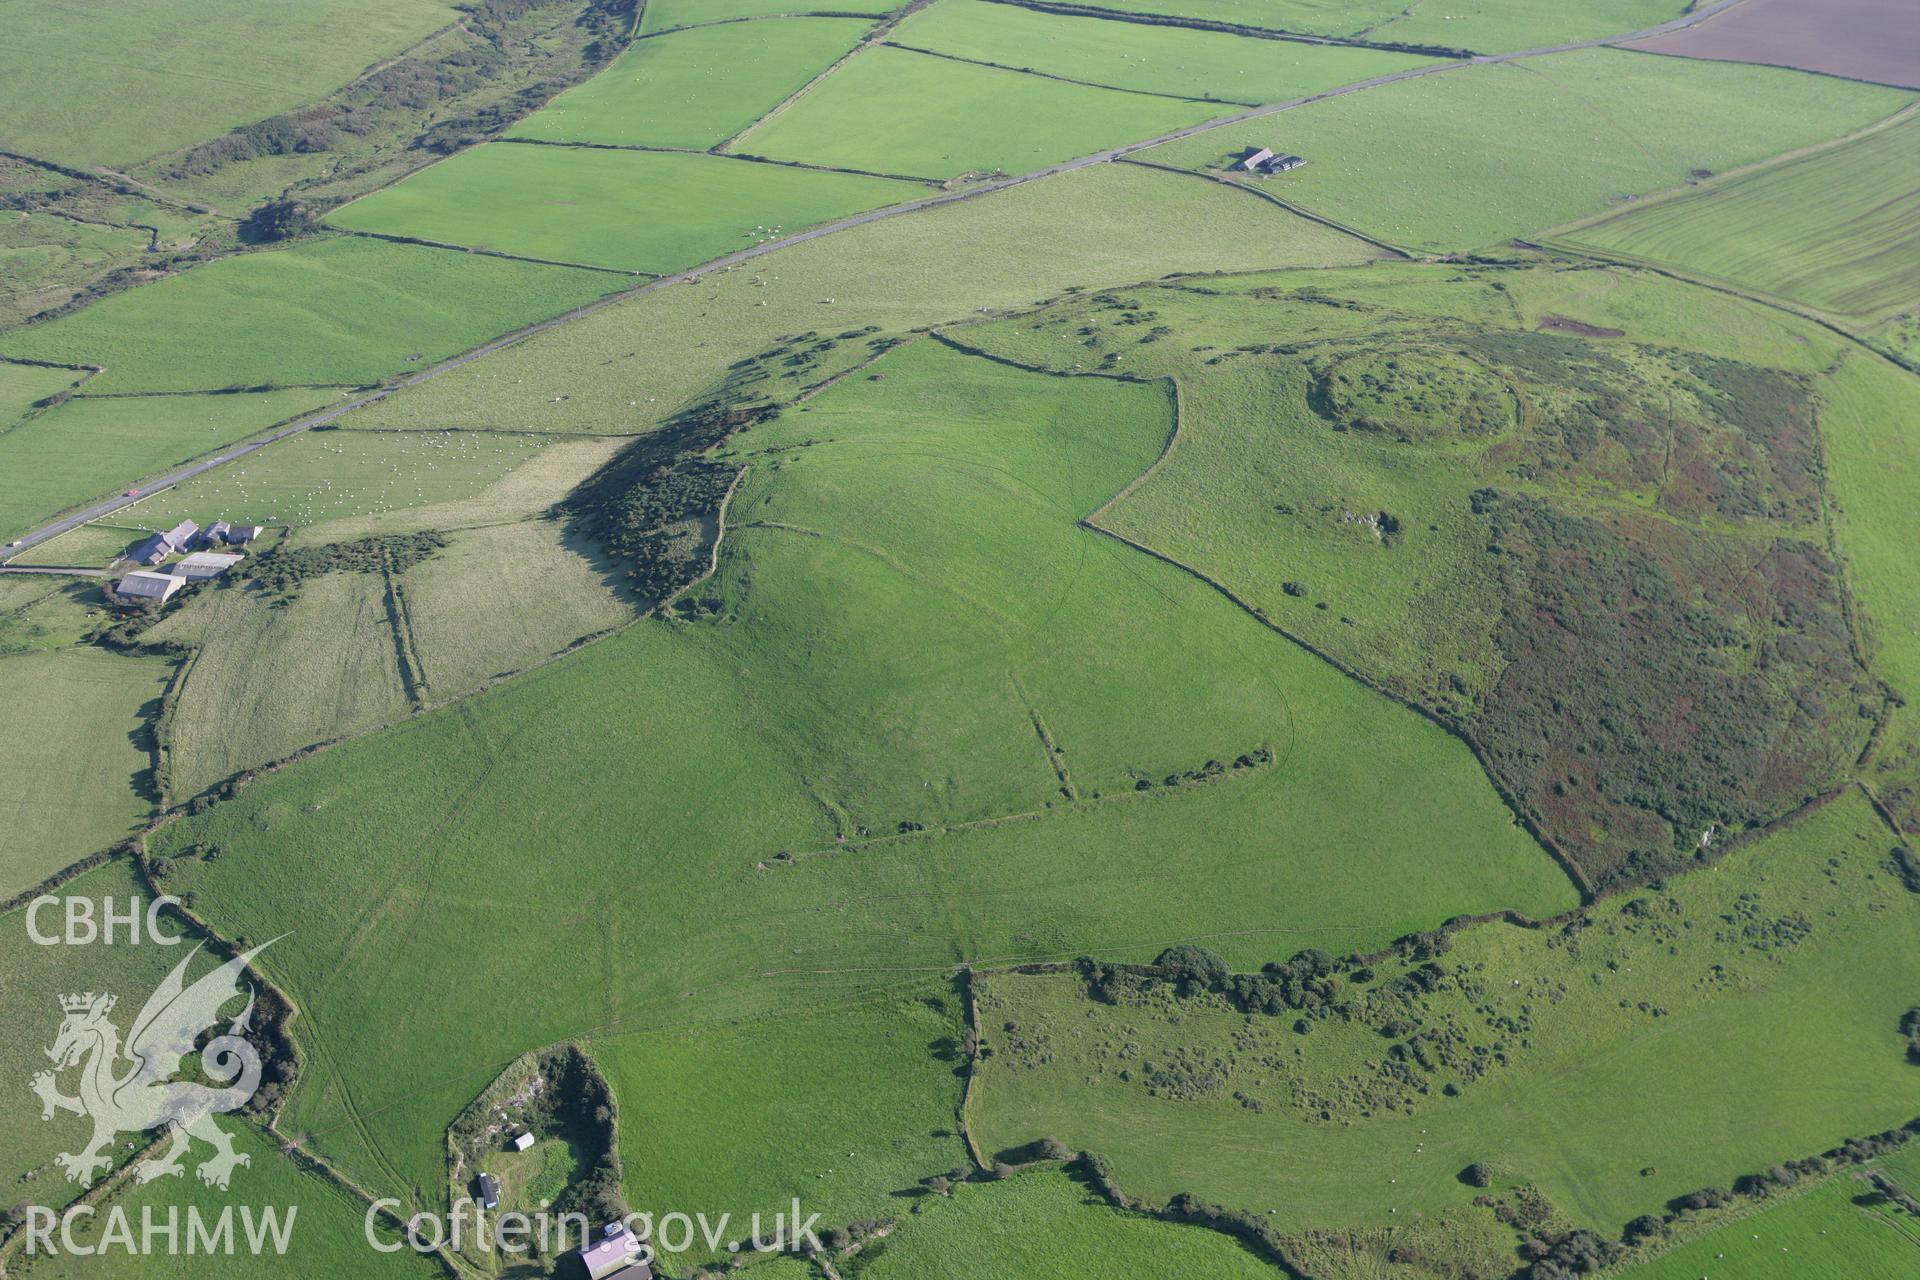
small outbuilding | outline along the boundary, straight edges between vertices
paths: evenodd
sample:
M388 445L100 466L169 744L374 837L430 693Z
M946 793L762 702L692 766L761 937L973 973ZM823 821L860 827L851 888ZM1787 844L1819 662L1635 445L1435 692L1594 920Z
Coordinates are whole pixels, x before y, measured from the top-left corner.
M242 560L244 556L229 553L195 552L170 567L170 572L188 581L201 581L220 576Z
M482 1208L489 1209L497 1208L500 1202L500 1183L491 1173L481 1172L475 1180L476 1196Z
M244 545L258 538L264 531L263 526L255 525L231 525L226 532L225 539L229 545Z
M115 592L122 597L163 602L187 584L185 580L171 574L140 570L131 572L122 577L115 587Z
M1239 163L1239 167L1248 172L1253 172L1259 169L1270 159L1274 156L1274 152L1269 148L1249 148L1246 154Z
M1268 176L1297 169L1304 166L1306 162L1304 158L1289 154L1272 154L1259 165L1259 172Z
M200 547L209 549L226 544L231 527L227 521L217 520L201 532L198 542Z
M523 1152L531 1148L535 1142L534 1135L530 1132L522 1132L512 1139L510 1144L514 1150Z

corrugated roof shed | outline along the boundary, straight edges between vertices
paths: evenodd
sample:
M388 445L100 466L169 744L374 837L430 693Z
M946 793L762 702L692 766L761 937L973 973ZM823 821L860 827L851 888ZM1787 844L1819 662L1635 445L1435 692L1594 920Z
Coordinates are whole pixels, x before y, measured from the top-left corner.
M124 575L115 588L116 593L126 597L165 600L185 585L184 580L169 574L141 570Z
M227 553L195 552L171 567L171 572L189 581L199 581L219 576L243 559L240 555Z

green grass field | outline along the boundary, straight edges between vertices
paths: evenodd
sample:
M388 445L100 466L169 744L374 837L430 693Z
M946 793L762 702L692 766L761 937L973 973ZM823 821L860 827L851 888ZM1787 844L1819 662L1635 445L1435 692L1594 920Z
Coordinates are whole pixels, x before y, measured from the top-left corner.
M32 0L9 7L9 39L0 57L0 139L8 149L76 166L125 165L297 106L332 89L457 17L454 9L435 0L336 0L295 9L265 8L235 0L146 0L79 12L50 0Z
M1842 1173L1788 1202L1752 1213L1623 1274L1631 1280L1860 1280L1903 1280L1920 1267L1920 1222L1883 1201L1876 1207L1855 1202L1876 1195L1869 1185L1849 1173Z
M185 462L264 432L267 428L325 406L337 393L310 388L266 393L186 396L75 398L0 435L0 536L19 534L67 510L118 492ZM29 558L48 564L52 548L38 549Z
M559 313L620 286L615 276L344 236L285 250L255 252L218 260L119 294L54 321L0 337L0 353L108 367L88 385L88 392L211 390L268 385L365 384L412 370L525 324Z
M712 1218L727 1212L743 1225L758 1211L767 1223L796 1197L827 1226L895 1215L900 1209L899 1193L969 1160L954 1123L964 1081L955 1074L965 1017L962 1001L950 984L932 982L903 994L835 1007L806 1009L732 1024L619 1035L593 1042L593 1054L620 1099L620 1137L629 1205L658 1217L697 1205ZM699 1246L677 1261L684 1266L708 1256Z
M511 136L556 141L706 149L742 131L850 50L873 24L861 19L794 19L717 25L637 42L615 64L513 127Z
M468 151L334 213L329 220L341 227L410 236L548 259L634 271L668 273L818 223L926 194L918 185L855 175L822 173L711 156L496 143Z
M333 1278L368 1277L377 1280L427 1280L447 1274L441 1263L403 1248L391 1253L375 1250L366 1239L364 1202L318 1174L304 1171L282 1155L271 1138L246 1120L231 1116L215 1122L233 1136L235 1149L251 1161L234 1173L229 1191L204 1186L191 1172L140 1186L129 1184L117 1190L92 1219L75 1223L74 1243L100 1252L88 1255L58 1253L31 1261L33 1277L156 1277L160 1280L240 1280L278 1269L296 1269L301 1276ZM177 1208L179 1249L170 1253L162 1236L151 1253L138 1253L103 1239L115 1208L123 1209L137 1243L147 1217L163 1226ZM224 1211L232 1211L232 1252L188 1251L189 1213L195 1209L210 1231ZM286 1239L284 1254L261 1223L263 1213L274 1209ZM253 1253L243 1215L250 1210L263 1243L261 1254ZM397 1230L381 1221L374 1235L386 1247L397 1242ZM209 1149L197 1145L186 1158L189 1170ZM52 1241L61 1247L58 1231Z
M476 497L538 455L548 441L542 436L515 432L384 432L314 431L297 435L139 502L117 514L118 519L160 529L190 518L204 524L215 518L297 528L344 519L377 516Z
M1890 193L1884 178L1920 167L1920 118L1910 120L1859 139L1576 230L1564 237L1572 246L1667 266L1723 284L1791 300L1865 326L1883 320L1912 305L1920 290L1920 195Z
M63 1018L59 996L91 990L117 993L126 1018L131 1016L169 970L183 958L189 946L127 945L122 927L113 946L40 945L29 935L26 910L22 907L0 915L0 1012L10 1030L0 1041L0 1069L17 1087L16 1104L0 1112L0 1173L9 1187L9 1205L23 1201L50 1207L62 1207L81 1192L52 1161L55 1153L78 1151L91 1133L90 1121L63 1111L44 1121L38 1101L25 1087L33 1076L51 1065L44 1051L54 1043ZM57 892L92 901L98 914L108 900L123 917L132 899L143 916L150 899L130 862L119 859L75 877ZM43 908L35 923L42 937L64 934L63 907ZM159 926L170 935L184 931L180 921L168 915ZM74 1091L71 1073L60 1082L65 1092ZM117 1146L112 1154L123 1160L127 1152Z
M254 591L229 586L205 593L178 608L148 634L153 641L185 641L200 646L168 724L169 794L182 801L240 771L281 759L308 745L367 731L406 714L409 708L385 601L385 582L378 575L331 574L306 582L290 605L278 607Z
M71 301L85 281L116 268L134 266L147 255L151 235L137 227L85 224L51 214L8 213L0 218L0 326L12 327L39 313Z
M707 275L700 286L658 291L520 345L349 417L348 423L433 428L455 425L560 431L639 432L719 385L732 363L769 349L783 336L816 330L828 336L873 323L892 333L969 316L977 309L1027 306L1068 287L1116 284L1177 272L1364 263L1378 256L1372 247L1215 183L1131 166L1108 164L905 217L880 221L789 248L761 267Z
M1455 1176L1472 1161L1489 1162L1504 1185L1534 1183L1568 1222L1615 1235L1629 1217L1660 1210L1669 1198L1908 1120L1920 1102L1920 1087L1896 1029L1920 970L1915 898L1882 870L1888 835L1864 800L1852 793L1802 823L1652 894L1611 900L1577 936L1490 925L1456 935L1433 993L1400 1002L1377 986L1360 1021L1316 1020L1304 1039L1290 1027L1292 1016L1246 1018L1212 997L1112 1007L1088 1002L1078 976L1001 978L989 982L983 1022L1020 1028L998 1036L972 1103L975 1134L990 1152L1049 1135L1108 1156L1129 1193L1160 1199L1180 1191L1263 1215L1284 1229L1413 1227L1414 1215L1465 1211L1475 1191ZM1421 1049L1442 1062L1431 1075L1400 1056L1427 1093L1395 1078L1389 1044L1424 1026L1441 1034ZM1382 984L1418 963L1396 959L1378 967ZM1469 1040L1493 1054L1467 1070ZM1398 1016L1391 1036L1371 1023Z
M744 438L742 448L821 442L762 458L736 500L720 580L695 592L720 602L705 620L646 623L451 710L423 717L272 776L163 837L170 850L209 841L227 853L179 871L233 932L255 933L276 914L303 921L268 966L297 993L311 1068L289 1120L367 1178L433 1187L446 1121L487 1079L487 1065L574 1033L644 1032L923 982L957 961L1150 951L1171 938L1205 936L1252 966L1304 944L1373 945L1456 912L1510 906L1545 915L1573 902L1565 877L1513 825L1460 744L1281 641L1192 579L1073 524L1155 457L1169 425L1161 388L1029 375L922 343ZM604 983L554 986L532 976L560 920L592 898L606 934ZM476 929L489 936L475 981L408 1008L409 1033L393 1033L394 991ZM1199 783L1160 786L1162 777L1255 750L1266 742L1276 762ZM376 1038L394 1065L386 1085L339 1072ZM1079 800L1066 800L1034 716L1059 745ZM645 884L645 892L604 897L608 877ZM872 842L907 821L930 830ZM943 823L1009 817L946 832ZM402 1044L432 1058L391 1057Z
M818 0L650 0L643 15L642 34L650 34L690 26L777 15L805 14L820 11ZM831 7L835 13L856 13L880 16L900 6L894 0L837 0Z
M437 702L464 694L490 680L547 659L580 638L632 621L636 607L593 560L568 543L559 524L538 519L458 532L448 548L401 575L399 582L409 636L420 663L427 700ZM505 585L504 597L492 588Z
M1684 0L1605 0L1577 5L1541 5L1528 0L1457 0L1443 6L1413 5L1369 31L1369 40L1469 49L1480 54L1539 48L1643 30L1681 16L1690 10Z
M1273 41L1215 32L1048 14L984 0L944 0L907 19L888 38L902 44L994 64L1138 91L1250 104L1281 101L1418 65L1425 59L1402 53Z
M1168 1223L1111 1208L1094 1190L1055 1168L1040 1168L1001 1182L959 1185L951 1199L930 1197L916 1203L917 1212L902 1219L889 1237L860 1251L858 1275L867 1280L889 1280L938 1275L954 1280L994 1280L1009 1276L1051 1277L1057 1280L1087 1280L1142 1272L1166 1280L1270 1280L1276 1271L1225 1235L1202 1228Z
M1851 352L1823 388L1825 436L1829 452L1834 514L1856 604L1856 616L1873 665L1908 703L1896 711L1875 762L1874 786L1907 830L1920 832L1920 715L1912 704L1920 685L1920 589L1908 567L1920 522L1912 496L1920 482L1920 444L1910 426L1920 408L1920 391L1913 376L1867 352Z
M0 894L10 895L129 834L153 809L140 787L151 762L143 728L172 673L172 664L156 659L124 657L89 648L0 656L0 705L6 705L10 732L0 739L0 808L8 835L0 862Z
M1091 0L1090 7L1128 13L1178 16L1257 28L1488 53L1534 48L1640 30L1679 16L1685 9L1679 0L1601 0L1576 6L1542 5L1526 0L1468 0L1439 7L1364 0Z
M1188 281L1102 292L956 333L994 356L1064 372L1102 370L1182 381L1182 437L1164 465L1098 517L1100 524L1206 575L1294 636L1468 732L1487 750L1494 774L1587 874L1668 845L1683 853L1707 823L1767 820L1847 778L1880 700L1852 676L1826 686L1826 660L1800 668L1835 710L1819 727L1742 730L1749 743L1765 738L1818 766L1784 791L1754 788L1747 769L1710 785L1734 806L1684 819L1678 804L1642 809L1691 828L1682 838L1567 794L1616 796L1635 788L1535 774L1533 744L1562 737L1558 728L1507 735L1566 703L1566 691L1524 698L1535 611L1514 599L1530 580L1507 573L1484 514L1488 492L1515 492L1564 512L1569 525L1531 540L1539 555L1579 524L1626 556L1656 541L1710 601L1742 588L1720 566L1751 553L1799 555L1823 541L1815 471L1802 465L1816 412L1797 382L1764 367L1782 357L1796 371L1836 353L1775 321L1768 340L1744 330L1750 309L1734 305L1721 345L1762 362L1671 355L1689 344L1680 316L1720 329L1711 309L1631 320L1636 334L1583 340L1531 332L1513 309L1516 293L1541 306L1554 281L1602 287L1614 274L1558 273L1541 288L1530 273L1397 266L1350 273L1282 274L1200 285ZM1648 701L1618 680L1644 663L1562 651L1550 682L1600 688L1613 714L1636 702L1657 720L1682 675ZM1584 434L1568 404L1603 395L1616 424L1652 419L1675 431L1671 446ZM1830 659L1847 668L1838 580L1823 568L1820 595ZM1558 609L1562 632L1603 648L1622 633ZM1700 671L1714 670L1710 643L1663 622L1658 648L1694 643ZM1590 736L1576 755L1623 764L1648 748L1614 750ZM1680 285L1625 287L1641 300L1696 294ZM1736 672L1704 678L1723 694L1750 683ZM1737 384L1745 397L1738 415L1713 407ZM1746 626L1748 604L1726 606L1731 626ZM1726 451L1748 455L1734 470L1711 460ZM1612 553L1557 572L1590 574ZM1644 518L1673 522L1652 540ZM1746 643L1770 644L1765 626Z
M124 555L126 551L149 534L149 529L93 521L36 546L18 557L18 563L27 565L104 567Z
M1410 250L1452 251L1476 248L1607 210L1629 195L1680 185L1694 169L1722 171L1842 134L1891 114L1910 99L1898 91L1761 67L1703 63L1602 49L1440 73L1302 107L1278 118L1225 128L1148 151L1147 159L1195 167L1219 165L1248 145L1272 145L1306 157L1306 168L1264 182L1268 191ZM1663 127L1676 118L1689 122L1685 131Z
M0 362L0 435L32 412L36 402L72 388L83 376L82 371Z
M90 581L31 575L8 575L0 581L0 656L59 650L73 646L109 620L101 584Z
M1100 0L1088 7L1127 13L1177 16L1267 30L1350 37L1390 19L1400 10L1391 0Z
M982 171L1026 172L1107 147L1154 136L1225 113L1221 106L1088 87L881 46L864 51L784 111L756 127L730 146L737 153L864 171L940 179Z

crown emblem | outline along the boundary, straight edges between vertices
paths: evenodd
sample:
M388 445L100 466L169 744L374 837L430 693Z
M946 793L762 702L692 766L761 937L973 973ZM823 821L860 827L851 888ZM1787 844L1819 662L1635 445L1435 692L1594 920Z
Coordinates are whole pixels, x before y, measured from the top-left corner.
M94 1006L96 999L101 999L100 1013L111 1011L116 999L112 996L98 997L92 992L60 996L60 1003L63 1010L68 1013L86 1012Z

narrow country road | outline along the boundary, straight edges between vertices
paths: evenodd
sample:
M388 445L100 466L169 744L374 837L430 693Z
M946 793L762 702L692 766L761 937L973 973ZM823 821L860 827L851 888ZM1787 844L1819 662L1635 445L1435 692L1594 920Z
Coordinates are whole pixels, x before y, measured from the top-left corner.
M1163 144L1370 88L1476 65L1502 63L1646 39L1697 24L1742 1L1718 0L1666 23L1628 33L1520 51L1438 62L1356 82L1315 94L1247 109L1142 141L1130 143L1019 175L995 180L962 190L865 212L759 244L670 275L659 277L510 333L393 382L283 426L271 434L138 484L132 493L106 499L40 527L0 549L0 566L35 546L256 451L483 358L498 351L652 291L683 284L794 245L878 221L983 196L1039 180L1109 162Z

